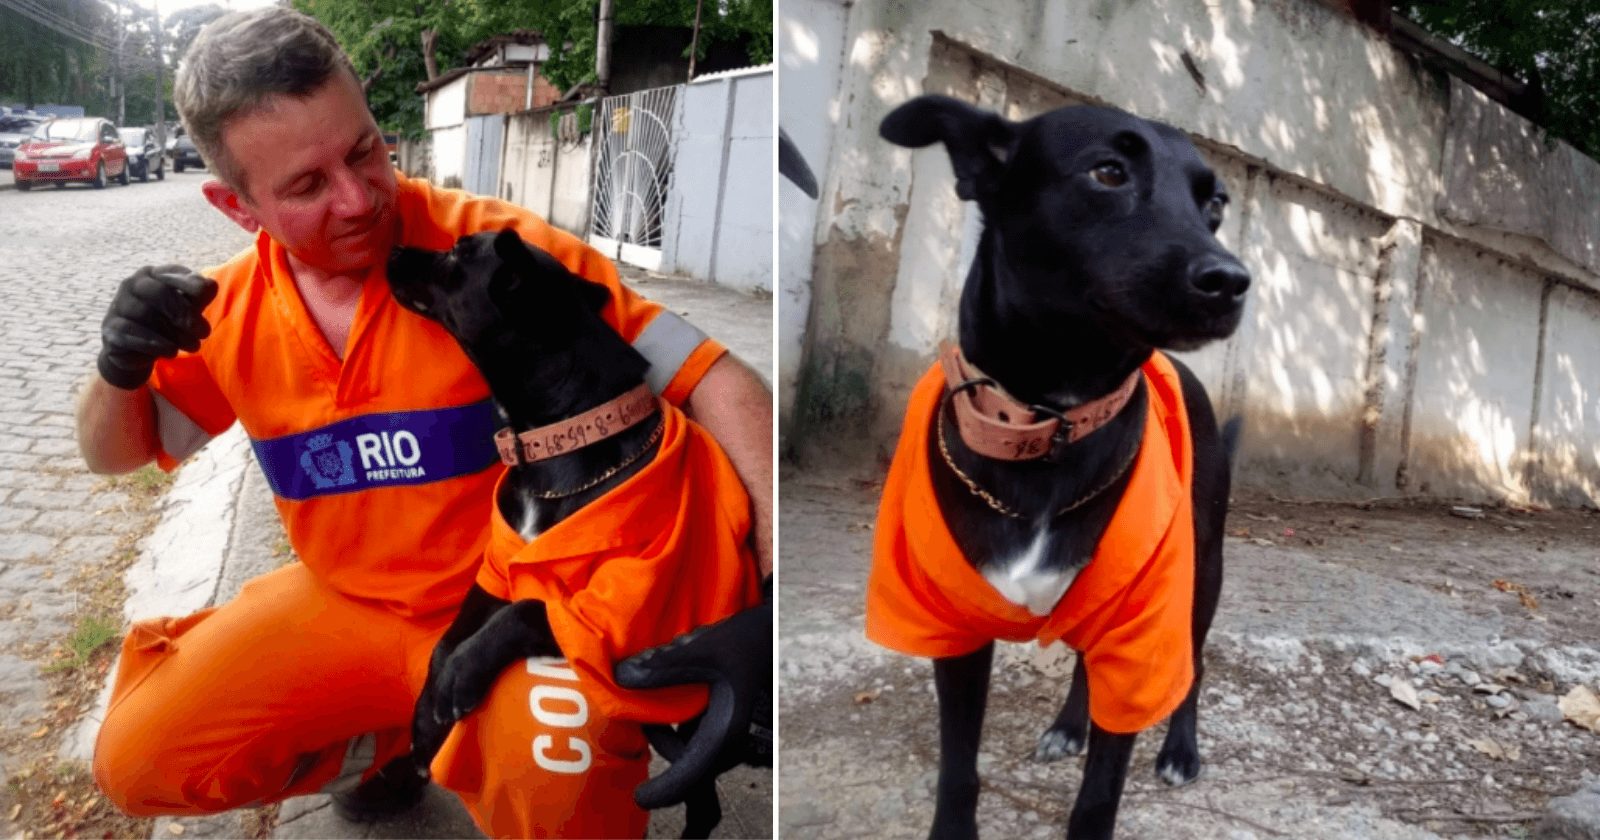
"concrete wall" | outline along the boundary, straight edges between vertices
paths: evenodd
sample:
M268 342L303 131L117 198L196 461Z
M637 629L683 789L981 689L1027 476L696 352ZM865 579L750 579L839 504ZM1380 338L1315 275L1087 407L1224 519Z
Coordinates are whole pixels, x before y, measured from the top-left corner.
M671 183L668 189L662 229L662 269L746 290L772 290L772 187L775 164L773 125L773 75L770 67L724 72L698 79L682 88L677 106Z
M778 35L782 83L780 87L780 125L820 180L830 156L833 128L842 107L837 99L849 9L848 0L784 0ZM787 439L801 362L803 338L809 312L814 249L811 235L818 227L820 205L782 177L778 181L779 290L778 323L780 418L780 444Z
M940 147L913 153L879 141L876 126L892 107L920 93L940 91L997 109L1015 120L1074 101L1110 104L1186 130L1228 185L1235 201L1220 236L1256 276L1243 324L1233 339L1187 355L1223 414L1245 416L1240 481L1286 492L1372 496L1399 492L1579 502L1597 500L1598 355L1596 246L1600 241L1600 166L1564 147L1529 143L1539 132L1454 79L1430 72L1339 12L1312 0L1207 4L1194 0L1153 0L1143 3L942 0L924 4L861 1L850 6L842 38L843 61L835 87L795 93L800 100L833 105L818 212L809 233L811 298L796 386L783 392L790 447L803 455L867 431L868 452L883 455L895 439L908 387L925 368L939 339L953 334L956 301L980 222L955 196L948 158ZM835 3L783 3L780 34L826 33L839 17ZM816 86L828 85L829 74L811 67Z
M428 175L435 184L450 187L461 187L466 168L468 134L465 124L470 73L426 94L424 124L430 133L429 142L431 153Z
M501 197L531 209L555 225L581 237L587 235L589 216L591 146L589 133L580 134L574 106L556 109L543 109L511 115L507 129L504 164L501 169ZM556 115L560 128L552 130L552 114Z
M428 129L446 128L462 124L466 116L467 96L469 76L464 75L425 95L424 127Z

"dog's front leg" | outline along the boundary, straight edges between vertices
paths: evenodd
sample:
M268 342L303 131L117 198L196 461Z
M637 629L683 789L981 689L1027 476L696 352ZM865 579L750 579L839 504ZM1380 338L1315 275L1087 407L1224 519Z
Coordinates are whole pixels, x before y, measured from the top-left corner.
M1126 778L1136 734L1117 734L1108 732L1091 722L1087 758L1083 781L1069 821L1067 835L1070 840L1110 840L1114 833L1115 820Z
M469 590L458 613L431 653L427 675L413 715L412 728L412 752L405 758L415 763L415 772L426 777L429 764L438 751L453 725L453 721L440 721L435 713L438 704L440 680L449 657L464 642L476 634L511 602L492 596L475 583Z
M1067 697L1054 722L1038 739L1034 755L1035 761L1050 762L1081 754L1087 744L1089 715L1088 708L1089 687L1082 654L1079 654L1075 664Z
M449 655L439 676L434 711L435 719L448 725L460 720L482 703L496 679L506 667L519 660L535 656L561 656L550 627L544 602L530 599L515 602L493 614L480 630L465 640Z
M934 677L939 706L940 734L940 763L935 814L930 836L936 840L977 837L976 812L980 783L977 768L977 761L991 670L994 645L990 643L970 654L934 659Z

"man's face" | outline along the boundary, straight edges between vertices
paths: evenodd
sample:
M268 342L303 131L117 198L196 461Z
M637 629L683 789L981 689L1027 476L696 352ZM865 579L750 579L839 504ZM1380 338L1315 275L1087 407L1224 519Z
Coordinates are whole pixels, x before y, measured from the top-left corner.
M253 222L282 244L298 262L332 274L357 273L383 264L397 238L395 210L396 180L379 130L369 112L358 84L346 73L338 72L308 98L276 96L264 107L228 123L221 138L244 182L240 193L227 190L219 209L246 227Z

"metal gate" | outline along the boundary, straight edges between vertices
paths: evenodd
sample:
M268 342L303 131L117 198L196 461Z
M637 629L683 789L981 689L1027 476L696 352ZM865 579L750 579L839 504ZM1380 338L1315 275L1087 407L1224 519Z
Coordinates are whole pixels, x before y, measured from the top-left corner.
M466 118L466 155L462 187L467 192L488 196L498 196L500 192L500 175L501 153L505 131L505 118L502 114Z
M590 242L610 257L653 270L660 268L662 223L671 170L674 139L672 131L680 85L605 98L600 102L593 126L595 170Z

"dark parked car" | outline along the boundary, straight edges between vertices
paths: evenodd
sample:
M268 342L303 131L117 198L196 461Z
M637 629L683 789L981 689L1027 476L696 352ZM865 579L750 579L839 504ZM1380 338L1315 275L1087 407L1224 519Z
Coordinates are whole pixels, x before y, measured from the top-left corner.
M43 123L16 149L13 164L15 187L24 192L36 184L50 181L60 186L69 181L87 182L102 189L110 177L128 185L128 165L125 147L113 124L104 118L84 117L80 118L59 118Z
M152 174L159 180L164 180L165 155L156 141L154 130L145 128L120 128L118 131L126 147L130 174L142 181L148 181Z
M8 168L12 167L15 150L33 131L44 119L36 117L15 115L0 116L0 167Z
M184 171L186 167L205 167L205 163L186 131L180 128L171 149L174 170L180 173Z

